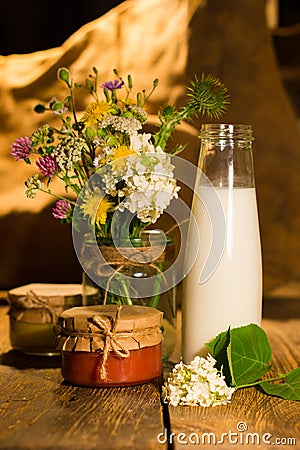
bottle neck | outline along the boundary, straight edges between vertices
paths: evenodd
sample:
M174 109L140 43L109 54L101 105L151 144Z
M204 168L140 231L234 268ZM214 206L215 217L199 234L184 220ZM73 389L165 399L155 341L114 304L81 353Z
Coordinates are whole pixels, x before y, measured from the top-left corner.
M200 139L203 140L209 139L210 140L231 140L231 139L239 141L246 141L251 142L254 140L252 127L251 125L237 124L202 124L200 132Z
M235 188L255 188L252 148L253 135L251 126L238 124L203 124L201 128L200 135L201 143L198 168L206 176L202 178L202 184L211 183L214 187Z

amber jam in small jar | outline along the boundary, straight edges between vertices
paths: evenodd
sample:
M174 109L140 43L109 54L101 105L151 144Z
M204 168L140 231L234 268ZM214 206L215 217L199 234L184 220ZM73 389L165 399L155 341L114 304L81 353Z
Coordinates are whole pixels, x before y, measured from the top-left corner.
M163 313L154 308L134 305L114 305L110 304L72 308L63 312L58 319L59 334L57 338L57 348L61 351L62 373L63 378L72 384L93 387L126 386L145 383L160 377L162 370L162 351L161 347L162 335L160 328Z
M26 354L37 355L53 356L60 355L55 346L56 330L55 328L58 315L68 308L82 305L81 284L55 284L33 283L12 289L8 294L8 298L10 305L9 315L10 321L10 342L13 349L18 350Z

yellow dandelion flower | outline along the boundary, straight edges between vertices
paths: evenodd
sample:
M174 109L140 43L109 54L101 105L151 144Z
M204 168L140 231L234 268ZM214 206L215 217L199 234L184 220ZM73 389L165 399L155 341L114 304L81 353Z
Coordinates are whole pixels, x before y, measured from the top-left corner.
M81 121L85 122L87 127L97 124L98 121L100 121L106 116L114 110L113 106L111 104L104 101L97 101L86 105L84 114L82 118L81 117Z
M123 158L136 153L136 152L129 147L125 145L121 145L121 146L115 148L113 152L110 156L111 161L114 161L118 159Z
M108 212L112 212L114 209L114 202L110 201L107 197L104 197L100 203L96 214L96 219L95 221L97 225L101 224L101 225L105 224L107 218L107 214Z
M86 195L80 208L85 216L90 216L91 224L94 225L104 224L106 221L107 213L113 211L114 207L114 203L111 201L98 190L92 193Z
M129 147L125 145L121 145L121 146L115 148L113 153L110 156L111 161L113 166L113 169L118 171L122 170L126 163L126 157L136 154L136 152Z

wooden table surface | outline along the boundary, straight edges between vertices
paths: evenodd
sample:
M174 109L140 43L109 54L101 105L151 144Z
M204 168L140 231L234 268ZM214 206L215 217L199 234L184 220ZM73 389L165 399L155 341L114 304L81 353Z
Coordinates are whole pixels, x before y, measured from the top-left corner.
M252 388L236 391L230 404L210 408L194 407L169 407L160 401L160 387L162 380L134 387L99 389L75 387L64 382L61 375L59 358L27 356L10 349L7 305L0 305L0 450L61 450L109 450L126 449L135 450L195 448L248 449L291 448L300 450L300 402L289 401L265 395L256 388ZM264 319L262 326L268 335L273 351L273 366L280 371L288 371L300 365L300 319L285 319L281 321L277 319ZM166 377L173 365L169 362L163 370ZM173 358L179 358L178 347Z

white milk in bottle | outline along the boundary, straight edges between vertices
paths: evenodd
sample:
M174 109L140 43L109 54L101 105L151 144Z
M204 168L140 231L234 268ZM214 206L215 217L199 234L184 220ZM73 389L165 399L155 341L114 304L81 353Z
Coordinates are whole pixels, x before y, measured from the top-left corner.
M195 220L191 222L187 240L186 265L193 268L186 274L183 284L182 315L182 360L188 364L196 355L207 355L208 348L204 345L219 333L233 327L254 323L260 325L262 304L262 269L261 248L258 213L253 171L251 140L251 127L240 125L203 125L202 136L204 136L199 157L199 172L196 182L192 206L192 211Z

